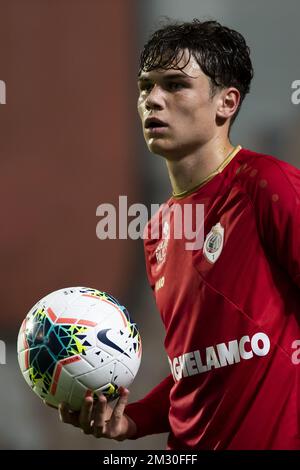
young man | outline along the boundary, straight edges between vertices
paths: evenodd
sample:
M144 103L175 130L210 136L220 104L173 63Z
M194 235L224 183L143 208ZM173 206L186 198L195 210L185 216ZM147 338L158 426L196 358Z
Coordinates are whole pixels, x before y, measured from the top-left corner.
M81 427L87 433L120 440L169 431L168 449L300 449L300 353L300 171L278 159L233 146L229 139L229 130L249 89L253 73L247 45L240 34L213 21L203 22L195 20L191 23L171 24L154 33L144 48L138 80L139 88L138 108L146 142L150 151L165 158L174 195L166 203L170 209L176 204L204 205L204 245L197 249L186 250L186 241L173 237L171 217L168 238L145 239L147 273L166 329L165 345L172 373L140 402L127 405L128 390L122 389L120 399L113 410L102 396L93 410L92 399L87 398L80 413L72 413L65 404L60 407L62 421ZM162 224L157 214L151 224Z

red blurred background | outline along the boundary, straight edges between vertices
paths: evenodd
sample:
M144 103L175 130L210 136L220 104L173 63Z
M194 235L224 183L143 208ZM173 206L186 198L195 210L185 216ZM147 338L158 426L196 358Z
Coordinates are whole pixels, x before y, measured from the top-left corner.
M123 281L131 273L134 241L100 241L96 236L96 207L103 202L117 204L119 194L127 194L129 199L138 199L139 184L135 168L133 136L135 131L135 104L134 93L136 69L133 50L136 46L135 27L135 2L122 0L104 1L77 1L1 0L0 37L0 79L5 81L7 89L7 104L0 107L0 153L1 223L0 240L1 330L14 330L32 305L41 297L51 291L65 286L84 285L110 291L118 297L124 295Z

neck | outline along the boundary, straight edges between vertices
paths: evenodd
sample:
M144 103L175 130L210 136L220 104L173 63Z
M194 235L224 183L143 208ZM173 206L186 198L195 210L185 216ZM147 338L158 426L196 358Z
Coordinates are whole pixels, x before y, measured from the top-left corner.
M167 160L167 167L174 195L189 192L206 181L222 164L233 151L234 147L227 138L224 142L214 141L210 141L195 152L186 156L178 161L174 160Z

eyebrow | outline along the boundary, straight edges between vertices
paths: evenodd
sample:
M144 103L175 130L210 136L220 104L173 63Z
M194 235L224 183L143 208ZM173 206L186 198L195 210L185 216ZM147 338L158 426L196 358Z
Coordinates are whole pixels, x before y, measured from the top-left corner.
M190 77L189 75L182 73L170 73L170 74L162 76L162 79L179 79L188 80L193 78L195 77ZM152 81L151 77L139 76L137 80L138 82L145 81Z

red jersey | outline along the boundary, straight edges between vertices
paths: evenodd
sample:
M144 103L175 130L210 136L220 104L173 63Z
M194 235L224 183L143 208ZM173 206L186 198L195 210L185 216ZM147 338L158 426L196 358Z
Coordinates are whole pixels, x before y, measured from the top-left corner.
M145 249L147 272L166 331L165 346L172 373L143 399L126 407L126 413L136 422L138 430L135 438L154 433L169 432L168 449L300 449L300 215L300 170L272 157L242 149L219 174L193 193L181 199L171 198L167 203L169 208L176 204L204 205L204 243L200 249L186 250L186 239L177 239L171 234L174 218L170 218L170 227L162 226L157 213L154 222L160 225L162 235L157 239L145 239ZM167 238L162 236L166 229L170 233Z

